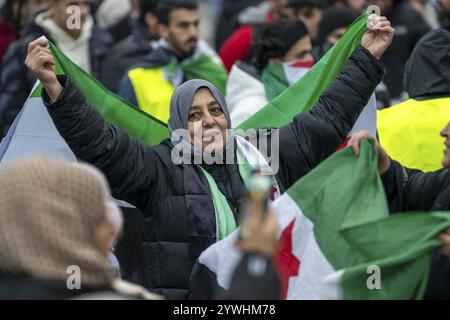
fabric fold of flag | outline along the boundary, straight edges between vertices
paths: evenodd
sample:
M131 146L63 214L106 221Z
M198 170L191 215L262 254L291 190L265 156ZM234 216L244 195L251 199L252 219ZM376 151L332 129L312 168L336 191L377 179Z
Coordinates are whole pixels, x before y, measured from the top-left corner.
M336 77L340 72L354 50L360 43L362 36L367 29L367 19L368 15L362 15L352 23L342 37L314 66L307 74L271 101L262 109L242 123L237 127L244 130L255 128L270 127L280 127L292 121L293 117L302 112L309 111L318 100L322 93Z
M291 299L418 299L423 297L429 270L431 251L441 244L435 238L437 234L450 226L450 215L441 213L410 213L389 215L387 204L382 183L377 172L377 157L374 144L363 139L359 158L355 156L350 148L346 148L334 154L295 184L282 196L272 204L279 224L280 249L275 260L279 268L284 288L282 298ZM206 249L199 258L198 263L201 267L194 269L209 273L206 278L216 280L216 284L209 286L213 288L219 286L227 291L233 271L241 256L235 247L236 233ZM379 268L379 285L371 286L371 270ZM194 274L193 279L201 278ZM195 290L196 283L191 283Z

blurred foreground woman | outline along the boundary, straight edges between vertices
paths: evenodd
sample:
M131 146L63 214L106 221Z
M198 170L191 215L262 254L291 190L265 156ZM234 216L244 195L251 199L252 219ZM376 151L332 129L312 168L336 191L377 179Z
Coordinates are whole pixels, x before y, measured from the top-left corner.
M109 198L109 190L105 179L99 171L93 167L82 164L69 164L46 158L33 158L6 165L0 167L0 265L0 299L51 299L88 298L130 299L135 298L158 298L139 287L130 285L117 279L116 273L108 263L107 256L112 240L121 229L121 213L118 208Z

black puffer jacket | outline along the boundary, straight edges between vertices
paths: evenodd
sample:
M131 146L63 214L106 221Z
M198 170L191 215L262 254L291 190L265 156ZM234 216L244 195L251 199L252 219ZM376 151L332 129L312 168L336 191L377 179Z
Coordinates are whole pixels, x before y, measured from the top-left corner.
M389 170L382 177L388 199L390 211L393 213L411 211L450 211L450 169L443 169L433 172L424 173L418 170L414 170L403 167L395 161L392 161ZM441 253L439 250L435 250L432 255L431 268L427 287L424 299L450 299L450 258Z
M29 43L44 35L48 39L53 42L50 36L38 25L32 19L23 32L23 36L18 40L11 44L4 57L2 71L0 78L0 138L5 136L9 127L14 119L21 109L36 81L34 76L24 63L27 53ZM90 48L90 53L92 76L99 78L102 61L108 53L108 49L112 44L112 39L106 31L94 26L92 32L89 48Z
M68 79L59 78L65 87L58 100L51 105L44 91L43 99L58 130L77 157L94 165L103 171L107 177L115 198L124 200L134 205L144 213L139 227L141 236L139 247L139 267L133 280L170 299L186 299L189 294L189 278L192 267L201 252L216 241L216 226L214 209L207 180L194 165L175 165L171 160L172 145L168 140L151 148L126 135L120 128L105 123L100 115L85 100L81 93ZM358 47L340 75L335 79L310 112L300 114L280 130L280 168L276 176L280 184L287 188L335 151L343 142L383 75L382 65L364 48ZM236 214L243 183L236 164L230 165L214 165L205 167L215 178L219 188L227 198L232 209Z

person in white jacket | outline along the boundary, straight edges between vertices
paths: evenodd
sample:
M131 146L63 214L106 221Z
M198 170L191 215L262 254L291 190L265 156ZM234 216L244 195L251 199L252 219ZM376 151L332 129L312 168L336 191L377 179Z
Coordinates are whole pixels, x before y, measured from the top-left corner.
M239 61L232 68L227 82L226 93L226 99L231 115L232 127L236 127L267 104L270 99L267 95L266 89L269 79L265 76L266 84L262 79L267 66L271 64L283 64L283 68L285 72L287 84L289 85L302 77L312 66L313 62L311 40L306 28L304 24L300 21L292 19L282 19L267 25L258 30L255 35L253 41L253 45L248 62Z

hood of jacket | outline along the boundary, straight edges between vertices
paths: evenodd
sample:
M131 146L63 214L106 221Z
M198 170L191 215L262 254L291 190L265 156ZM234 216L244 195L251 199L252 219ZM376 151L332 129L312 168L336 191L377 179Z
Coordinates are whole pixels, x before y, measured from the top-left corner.
M231 116L231 121L234 128L268 103L264 85L261 80L259 72L252 66L241 61L238 61L231 69L227 83L226 92L226 100Z
M425 35L417 44L405 66L404 81L405 88L411 98L414 98L433 95L443 95L450 96L450 32L443 29L436 29Z

